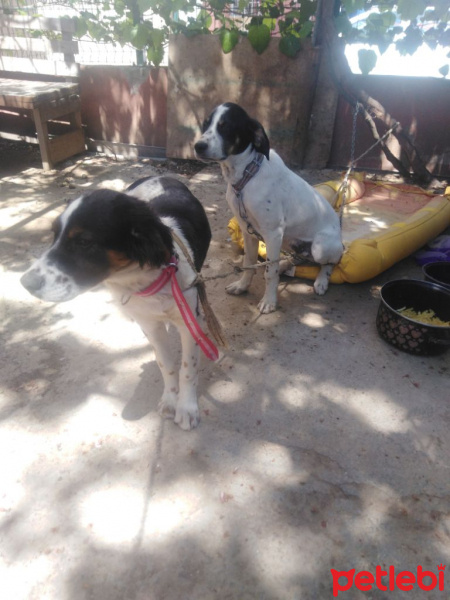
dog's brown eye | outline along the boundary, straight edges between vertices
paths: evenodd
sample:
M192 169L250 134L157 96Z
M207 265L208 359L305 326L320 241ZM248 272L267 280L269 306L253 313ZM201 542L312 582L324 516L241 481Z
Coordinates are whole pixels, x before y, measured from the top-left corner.
M222 133L226 132L230 130L230 124L226 121L222 121L224 120L220 121L219 120L218 126L217 126L220 133Z
M84 249L90 248L94 243L93 239L89 236L83 235L79 235L74 238L74 241L77 246Z

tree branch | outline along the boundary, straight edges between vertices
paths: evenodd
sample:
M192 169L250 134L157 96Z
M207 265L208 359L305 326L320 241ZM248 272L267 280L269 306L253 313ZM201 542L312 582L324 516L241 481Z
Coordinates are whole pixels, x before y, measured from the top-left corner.
M397 123L396 127L393 133L398 140L406 156L407 162L401 157L395 157L384 142L380 142L380 146L387 158L404 177L410 179L412 170L416 179L421 182L428 183L432 180L432 176L426 167L412 140L403 129L400 123L393 118L381 103L372 97L363 89L357 85L355 77L350 68L345 55L345 45L342 39L337 36L328 6L328 14L322 14L322 33L323 47L329 63L332 77L340 93L351 106L355 107L358 101L364 108L365 120L375 141L381 140L375 121L376 119L389 129ZM332 5L335 0L328 0Z

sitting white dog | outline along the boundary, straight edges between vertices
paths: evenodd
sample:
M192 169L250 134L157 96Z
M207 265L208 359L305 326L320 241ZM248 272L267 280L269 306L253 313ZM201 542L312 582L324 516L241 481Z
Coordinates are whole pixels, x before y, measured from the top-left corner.
M314 261L322 266L314 283L314 291L321 296L326 292L333 267L339 262L343 251L339 218L329 203L311 186L287 167L277 153L270 149L270 143L262 125L250 117L238 104L226 103L216 107L202 127L202 134L194 147L197 158L204 161L218 161L228 185L226 196L228 203L242 230L244 242L244 268L256 263L258 252L258 239L264 240L267 248L267 264L265 272L266 287L264 296L258 306L261 313L270 313L277 308L277 288L281 269L280 258L281 249L288 252L304 250L306 246ZM249 289L255 270L245 270L239 280L227 286L227 292L234 295L243 294Z

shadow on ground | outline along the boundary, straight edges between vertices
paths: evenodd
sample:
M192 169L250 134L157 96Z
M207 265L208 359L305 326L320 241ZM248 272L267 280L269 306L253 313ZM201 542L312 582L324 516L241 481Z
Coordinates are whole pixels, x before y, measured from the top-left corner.
M228 237L223 183L215 167L183 173L167 162L116 163L101 157L87 156L46 174L35 165L9 166L1 181L1 313L2 317L0 439L3 460L0 523L2 585L14 600L254 600L312 600L334 598L331 569L375 572L376 567L416 572L419 565L437 575L437 566L450 560L449 410L449 353L434 358L414 357L394 351L379 338L374 327L380 286L392 278L422 275L411 257L368 283L332 287L324 297L316 297L308 280L284 280L280 286L280 311L262 317L255 308L264 288L261 273L247 297L226 297L224 278L208 281L208 296L227 333L231 347L216 364L203 362L200 387L201 425L188 434L157 415L156 406L162 387L151 349L136 326L124 320L102 287L67 304L48 305L28 296L19 284L20 274L50 241L49 223L71 198L98 185L122 189L140 176L170 172L187 182L206 207L213 229L213 241L205 270L208 276L220 275L235 259ZM339 593L339 598L425 598L416 584L411 591L373 589L360 592L355 586ZM307 172L303 176L314 183L335 174ZM444 597L437 587L425 593L430 600Z

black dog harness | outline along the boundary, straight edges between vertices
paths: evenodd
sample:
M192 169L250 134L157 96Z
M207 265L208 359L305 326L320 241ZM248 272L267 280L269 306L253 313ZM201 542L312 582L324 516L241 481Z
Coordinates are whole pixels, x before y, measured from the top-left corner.
M240 217L244 220L247 226L247 232L251 235L257 237L260 241L264 241L262 237L254 228L250 222L247 213L243 200L242 191L249 181L258 173L264 158L264 155L257 152L255 158L246 166L242 177L236 184L232 184L232 187L238 200L239 212Z

